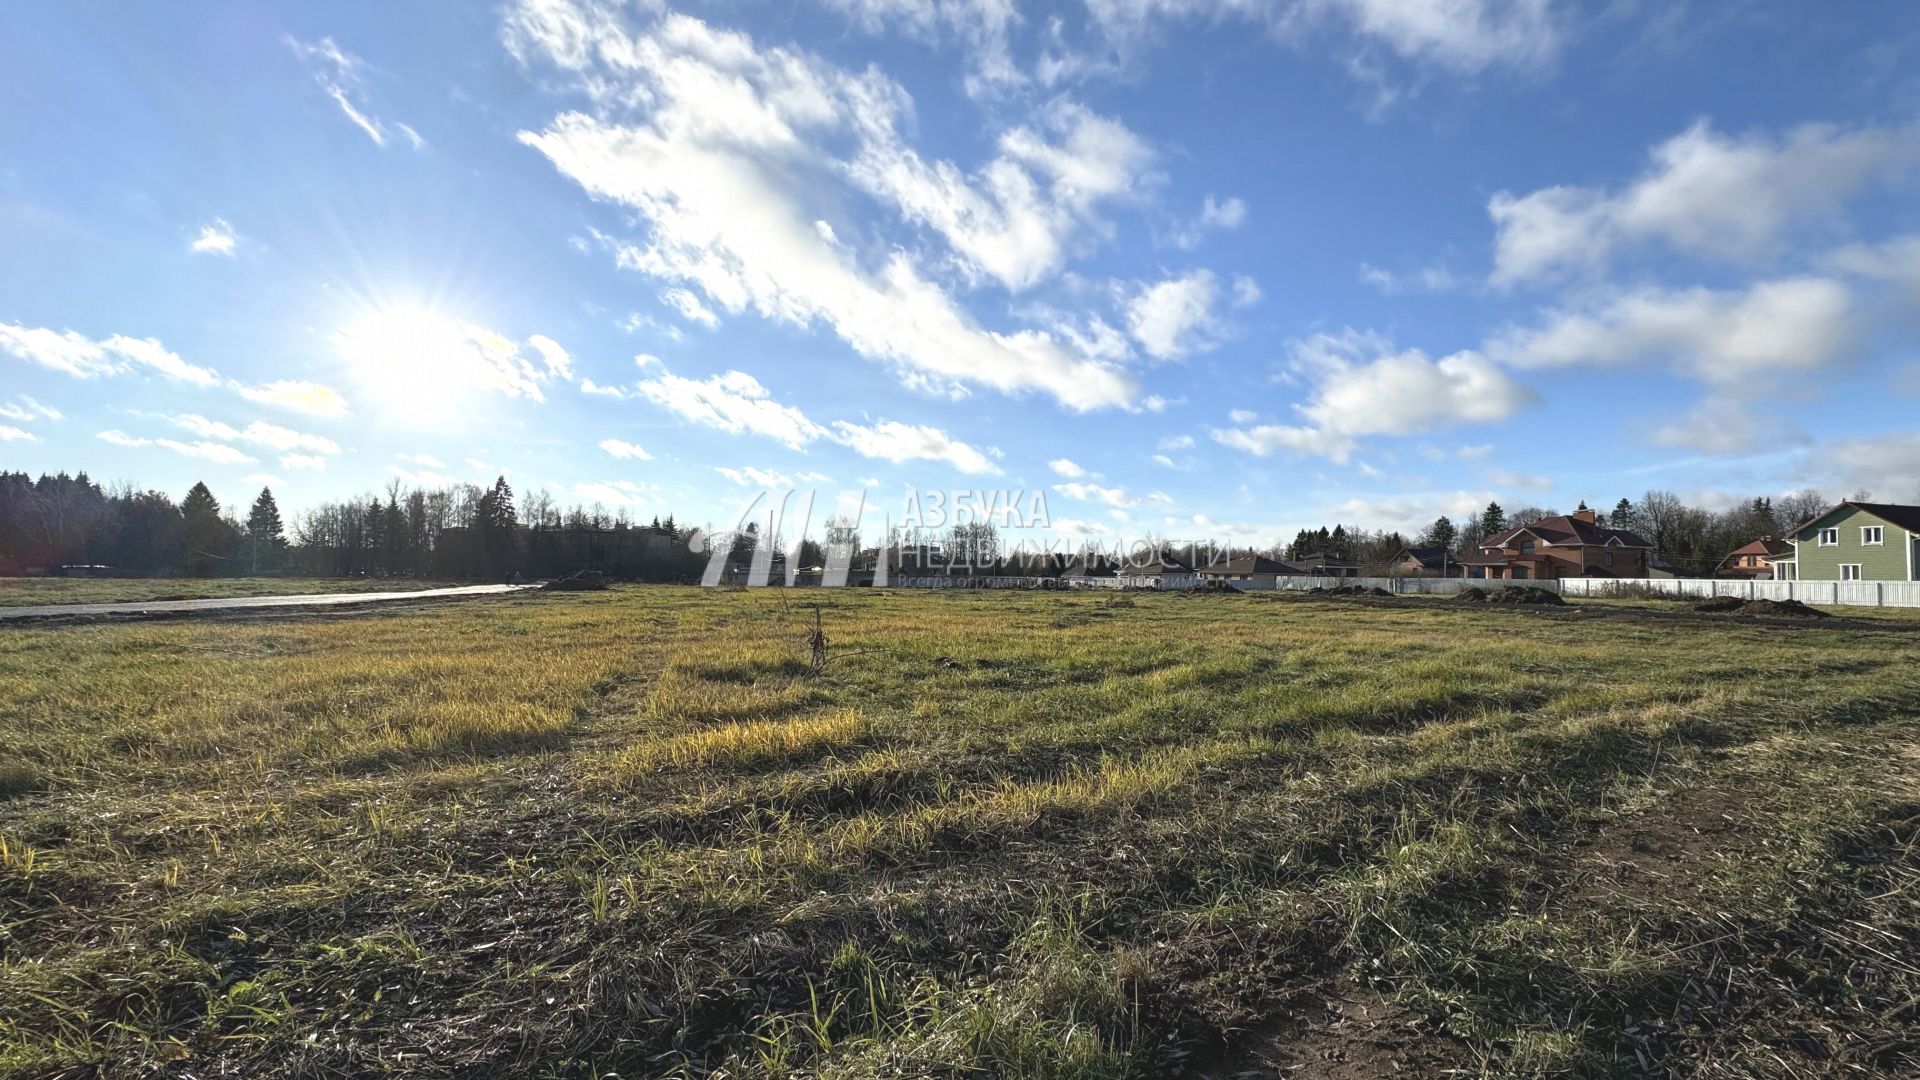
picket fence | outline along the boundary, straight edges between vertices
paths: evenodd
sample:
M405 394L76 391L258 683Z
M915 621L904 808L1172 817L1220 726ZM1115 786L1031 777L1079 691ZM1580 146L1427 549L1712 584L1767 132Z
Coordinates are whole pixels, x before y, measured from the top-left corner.
M1522 581L1446 578L1331 577L1301 576L1278 578L1274 584L1235 582L1244 591L1280 590L1293 591L1350 586L1384 589L1397 595L1453 595L1469 588L1495 589L1510 585L1527 585L1561 593L1565 597L1602 598L1654 594L1705 599L1718 596L1733 596L1745 599L1797 600L1815 606L1920 607L1920 582L1876 581L1859 582L1657 578L1649 579L1592 578Z

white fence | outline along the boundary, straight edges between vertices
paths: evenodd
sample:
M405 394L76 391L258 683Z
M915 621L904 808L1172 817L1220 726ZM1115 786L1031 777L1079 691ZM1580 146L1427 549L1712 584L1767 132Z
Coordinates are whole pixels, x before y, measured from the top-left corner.
M1793 581L1718 579L1635 579L1571 578L1559 582L1562 594L1571 597L1605 597L1623 592L1630 595L1641 590L1669 595L1701 598L1732 596L1747 599L1795 600L1812 605L1843 606L1920 607L1920 582L1880 581L1841 582L1833 581Z
M1398 595L1453 595L1470 588L1495 589L1507 585L1537 586L1550 591L1560 591L1558 582L1552 580L1532 581L1490 581L1482 579L1423 577L1341 577L1319 576L1279 576L1272 585L1264 582L1236 581L1230 583L1242 591L1305 591L1317 588L1333 589L1352 586L1383 589Z

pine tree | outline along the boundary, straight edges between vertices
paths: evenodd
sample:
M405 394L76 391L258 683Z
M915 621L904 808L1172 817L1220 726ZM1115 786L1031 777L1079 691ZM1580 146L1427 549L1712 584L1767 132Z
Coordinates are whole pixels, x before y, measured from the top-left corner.
M1496 535L1506 529L1506 519L1504 511L1498 502L1494 501L1489 503L1484 511L1479 524L1480 535L1482 539Z
M517 521L517 516L513 492L503 475L498 477L490 492L483 500L487 520L486 524L489 529L500 532L507 532L513 529Z
M276 562L285 542L283 524L274 498L269 488L264 487L253 504L246 523L246 532L252 573L259 573L263 553L272 562Z
M1428 528L1421 538L1421 546L1436 547L1452 551L1457 537L1457 530L1449 518L1443 515L1435 520Z
M185 527L187 568L189 573L198 576L208 576L212 571L215 561L223 557L220 551L223 532L219 503L204 482L197 482L189 491L181 503L180 510Z
M1634 509L1632 504L1627 498L1621 498L1616 505L1611 514L1609 523L1612 528L1619 529L1628 529L1632 526Z

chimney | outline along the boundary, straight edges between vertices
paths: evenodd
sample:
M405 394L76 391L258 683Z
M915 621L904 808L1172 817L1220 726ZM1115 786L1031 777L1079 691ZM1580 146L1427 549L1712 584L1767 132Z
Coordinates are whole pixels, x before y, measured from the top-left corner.
M1595 511L1589 508L1582 508L1569 515L1572 519L1583 521L1589 524L1597 524L1597 515Z

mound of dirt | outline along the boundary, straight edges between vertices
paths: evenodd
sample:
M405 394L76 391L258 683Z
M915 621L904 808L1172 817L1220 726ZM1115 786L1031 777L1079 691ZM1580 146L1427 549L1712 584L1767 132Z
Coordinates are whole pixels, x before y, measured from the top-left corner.
M1385 588L1351 585L1330 588L1322 587L1315 587L1306 591L1308 595L1317 595L1359 597L1393 597L1393 593Z
M606 574L590 570L584 570L569 576L544 582L541 587L544 590L571 591L585 591L604 590L610 588L611 580Z
M1566 606L1566 602L1557 592L1534 586L1508 586L1490 595L1488 599L1490 603L1515 605Z
M1479 603L1487 602L1489 598L1486 589L1476 586L1466 588L1457 594L1454 599L1463 601Z
M1829 613L1809 606L1797 600L1786 600L1778 601L1761 599L1746 602L1739 610L1741 614L1803 618L1830 618Z
M1747 600L1731 596L1713 597L1696 605L1693 610L1704 613L1735 614L1757 616L1800 618L1829 618L1830 614L1793 599L1778 601L1765 599Z

